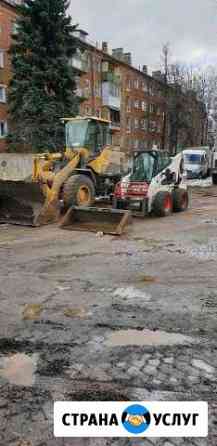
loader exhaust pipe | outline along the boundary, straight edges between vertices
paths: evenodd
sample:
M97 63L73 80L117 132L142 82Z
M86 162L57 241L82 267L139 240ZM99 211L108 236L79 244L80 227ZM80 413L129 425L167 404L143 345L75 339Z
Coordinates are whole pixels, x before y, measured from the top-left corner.
M67 230L81 231L94 232L94 233L101 232L105 234L115 235L119 236L123 234L124 230L132 221L132 216L130 211L123 211L112 209L106 208L102 208L80 207L72 206L67 212L60 222L60 227Z

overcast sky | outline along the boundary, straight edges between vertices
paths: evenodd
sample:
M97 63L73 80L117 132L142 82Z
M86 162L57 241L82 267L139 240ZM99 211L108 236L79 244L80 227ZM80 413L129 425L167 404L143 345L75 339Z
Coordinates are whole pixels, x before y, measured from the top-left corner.
M89 32L89 39L100 42L104 40L109 42L110 48L124 47L125 51L133 53L133 62L135 66L146 64L155 69L160 67L161 59L161 48L164 43L170 42L172 59L196 65L217 65L217 0L71 0L70 11L73 21Z

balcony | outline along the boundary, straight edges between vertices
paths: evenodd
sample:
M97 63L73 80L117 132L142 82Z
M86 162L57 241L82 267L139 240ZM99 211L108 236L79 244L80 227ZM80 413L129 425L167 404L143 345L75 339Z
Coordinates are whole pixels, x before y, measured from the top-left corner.
M88 64L88 59L86 54L79 51L77 51L77 53L72 57L71 62L72 67L78 71L78 72L83 73L87 73L89 69Z
M110 82L103 82L102 87L102 96L103 106L106 106L115 110L117 110L119 111L121 107L121 103L120 90L116 85Z
M114 72L108 71L107 72L103 72L102 75L102 80L105 82L110 82L118 86L119 86L121 81L121 77L120 76L115 74Z
M88 88L83 88L83 89L79 87L78 87L75 92L76 96L83 99L88 99L90 95L90 92Z

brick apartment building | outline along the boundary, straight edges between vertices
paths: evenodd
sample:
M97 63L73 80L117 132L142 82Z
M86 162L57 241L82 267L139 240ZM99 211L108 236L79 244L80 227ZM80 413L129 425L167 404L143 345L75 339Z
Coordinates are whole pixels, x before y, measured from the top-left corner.
M75 34L79 42L80 48L72 61L72 65L78 72L78 94L85 99L80 108L81 115L96 115L110 120L112 129L114 133L114 142L120 145L123 150L129 153L135 150L154 147L173 149L169 141L170 137L169 119L167 119L169 98L173 87L166 86L159 71L153 73L149 76L147 66L143 66L142 70L133 67L131 53L124 53L122 48L113 49L111 55L108 50L108 44L104 41L101 49L89 41L87 33L82 30L77 30ZM202 145L206 143L207 125L207 119L203 105L199 102L194 94L182 95L183 104L192 115L192 123L194 123L194 130L190 136L183 130L179 132L178 146Z
M133 67L131 53L124 53L123 48L118 48L109 53L108 44L104 42L101 49L89 41L87 32L78 29L75 33L79 48L72 60L72 65L75 69L77 74L77 94L84 99L80 107L80 115L96 115L110 120L114 144L120 145L122 150L128 153L145 148L151 148L155 146L160 148L169 147L169 126L167 117L168 103L168 96L165 92L166 87L162 81L160 72L155 72L151 77L147 72L147 66L143 66L142 70ZM10 126L7 102L7 88L11 77L10 60L8 53L12 39L11 35L16 26L16 18L15 5L21 3L23 0L0 0L0 151L7 150L6 135ZM206 136L205 125L206 115L201 110L201 104L194 98L189 99L184 97L183 100L187 107L191 104L192 111L196 127L194 139L188 142L184 133L180 135L179 145L199 145L205 142Z
M108 51L108 45L104 41L102 50L89 43L87 35L84 31L77 31L76 36L79 40L81 47L72 61L73 67L77 69L78 75L78 94L85 99L81 106L80 111L81 115L96 115L110 120L112 129L114 133L114 142L120 145L127 152L144 148L150 148L154 145L161 147L162 141L163 122L165 110L165 99L163 93L163 85L157 80L152 77L147 75L147 68L145 65L141 71L133 67L130 53L125 54L121 48L113 50L111 56Z
M9 116L8 118L7 95L7 88L11 77L11 73L10 60L8 53L11 43L11 34L15 31L16 23L16 17L15 6L20 3L20 0L0 0L0 151L6 150L6 143L5 139L8 131L8 124Z

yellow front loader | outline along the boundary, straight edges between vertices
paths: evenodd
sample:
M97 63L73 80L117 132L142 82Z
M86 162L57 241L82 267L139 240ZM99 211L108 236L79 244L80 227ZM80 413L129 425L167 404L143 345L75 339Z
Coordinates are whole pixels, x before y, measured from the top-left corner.
M103 209L92 208L97 198L111 195L115 185L120 178L121 154L119 148L112 146L109 122L92 116L65 119L66 143L66 149L64 153L49 153L36 156L33 161L33 169L31 178L26 181L0 179L0 222L33 226L37 226L60 221L61 226L70 229L74 227L89 230L101 231L107 233L121 233L130 218L130 213L108 209Z

